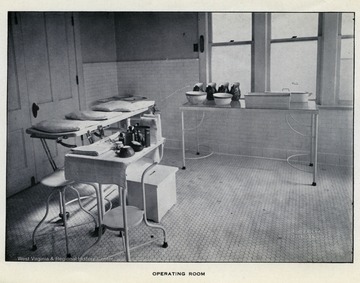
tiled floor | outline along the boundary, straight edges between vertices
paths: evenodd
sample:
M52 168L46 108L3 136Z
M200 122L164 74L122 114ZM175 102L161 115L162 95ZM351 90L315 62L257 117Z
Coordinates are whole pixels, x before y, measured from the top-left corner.
M353 262L353 214L352 205L353 199L352 168L319 165L318 183L316 187L311 186L312 175L292 168L284 161L259 159L236 156L213 155L209 158L197 160L188 160L186 170L177 171L177 204L163 217L162 224L166 227L169 248L162 248L161 232L141 225L130 231L130 244L135 245L159 237L157 241L131 251L132 260L138 262L303 262ZM65 254L64 235L62 226L56 223L58 211L57 199L53 200L48 222L40 228L37 239L38 247L37 251L31 251L31 235L33 229L44 213L44 205L48 192L43 186L38 185L7 199L6 232L6 261L63 261ZM95 225L89 216L79 210L75 202L67 207L70 212L70 248L73 262L89 246L97 239L90 235ZM107 231L99 245L89 252L85 261L124 261L121 238L114 232ZM181 167L181 153L177 150L166 150L162 164ZM85 207L95 213L94 200L84 200ZM80 190L82 195L91 193L91 189L84 187ZM116 205L116 189L110 196Z

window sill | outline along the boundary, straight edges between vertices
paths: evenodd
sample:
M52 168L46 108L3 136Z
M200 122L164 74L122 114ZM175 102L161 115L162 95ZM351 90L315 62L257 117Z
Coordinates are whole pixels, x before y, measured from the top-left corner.
M353 110L353 106L347 105L317 105L319 109L328 110Z

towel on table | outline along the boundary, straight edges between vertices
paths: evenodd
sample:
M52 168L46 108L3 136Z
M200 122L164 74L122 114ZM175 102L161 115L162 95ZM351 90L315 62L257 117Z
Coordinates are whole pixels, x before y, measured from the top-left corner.
M92 110L96 111L113 112L129 112L150 107L150 106L154 105L154 101L146 101L148 100L140 101L133 101L131 102L118 100L120 101L110 101L92 106Z
M61 133L78 131L81 129L94 125L94 122L88 121L78 121L74 120L58 119L52 119L48 120L45 120L38 123L31 127L40 131L52 133Z
M88 120L97 121L106 120L108 119L104 113L93 111L75 111L65 115L66 120L67 119L74 120Z
M97 105L95 104L103 103L111 101L120 101L118 100L125 101L134 101L147 100L147 97L137 96L113 96L111 97L103 98L92 102L92 105Z
M100 144L92 144L78 147L71 149L72 153L77 154L83 155L98 156L112 149L112 145L108 143L102 143Z
M140 119L140 125L142 126L146 126L150 127L150 140L152 144L154 144L158 142L162 139L162 135L161 120L160 114L144 114Z

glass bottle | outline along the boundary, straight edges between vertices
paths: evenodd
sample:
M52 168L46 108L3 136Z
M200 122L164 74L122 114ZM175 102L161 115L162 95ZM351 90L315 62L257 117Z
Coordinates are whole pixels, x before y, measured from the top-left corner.
M233 101L239 101L239 100L241 96L240 83L238 82L234 82L232 86L231 87L230 93L233 95L232 100Z
M206 88L207 98L207 100L211 101L214 100L213 94L216 93L216 83L214 83L212 82L208 84Z

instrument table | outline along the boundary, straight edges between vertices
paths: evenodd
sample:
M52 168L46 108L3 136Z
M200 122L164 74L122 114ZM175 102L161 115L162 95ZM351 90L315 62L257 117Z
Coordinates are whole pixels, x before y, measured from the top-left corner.
M203 104L197 105L193 105L188 102L184 104L179 108L181 112L182 146L182 159L183 165L182 169L186 169L185 158L185 131L187 130L184 126L184 112L188 111L201 112L224 112L233 111L256 112L281 112L285 114L305 113L311 115L311 126L310 159L310 166L312 166L312 170L313 180L312 185L316 186L318 155L318 123L319 110L315 102L316 101L309 101L306 103L290 103L290 108L277 108L279 109L271 108L246 108L245 102L242 98L240 101L232 101L230 105L223 106L219 106L215 105L214 101L207 101ZM194 127L197 129L198 126Z

